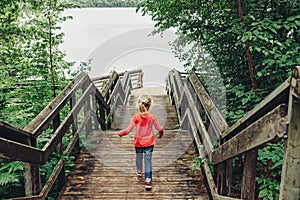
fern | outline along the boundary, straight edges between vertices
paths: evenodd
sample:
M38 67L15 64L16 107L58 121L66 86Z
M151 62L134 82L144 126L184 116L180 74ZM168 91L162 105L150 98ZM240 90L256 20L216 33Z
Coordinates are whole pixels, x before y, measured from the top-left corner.
M10 183L16 183L20 182L19 177L20 179L20 175L18 174L2 173L1 172L0 181L0 185L1 187L6 185Z
M0 186L4 186L10 183L16 183L20 182L21 173L19 172L23 170L22 163L18 161L15 162L10 162L3 164L0 168Z
M21 162L20 161L16 161L14 162L9 162L3 165L0 169L0 173L7 171L9 173L14 173L14 172L23 170L23 167Z

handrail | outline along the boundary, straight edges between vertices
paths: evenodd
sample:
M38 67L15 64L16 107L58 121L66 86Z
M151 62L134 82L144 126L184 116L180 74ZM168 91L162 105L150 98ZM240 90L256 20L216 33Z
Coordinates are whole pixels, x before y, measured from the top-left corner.
M110 127L110 122L113 117L114 108L121 103L125 104L132 88L130 73L134 73L142 77L142 70L136 70L123 73L125 79L121 80L116 72L113 72L109 79L103 87L102 94L98 89L91 79L83 72L79 73L75 79L47 106L25 127L25 130L15 128L0 121L0 130L2 130L0 137L0 157L12 160L17 160L25 162L23 166L25 169L24 178L27 183L25 186L26 197L20 197L14 199L45 199L56 179L65 179L60 175L64 170L64 161L60 159L48 181L42 189L41 187L39 169L39 165L45 164L51 157L54 151L64 156L69 155L72 151L79 152L79 136L83 131L87 134L93 129L99 129L99 123L104 130ZM48 128L50 124L53 129L53 135L41 149L36 147L38 137ZM72 130L73 135L70 139L69 143L66 149L62 149L62 138L70 130ZM60 112L70 106L67 116L63 119L60 119ZM84 119L79 122L78 117L83 111ZM13 133L16 137L12 137L8 135Z
M232 199L228 193L231 186L230 182L232 174L231 170L231 158L241 155L251 155L252 150L261 148L268 142L275 142L286 134L288 135L287 144L285 151L285 156L281 184L280 198L283 199L283 196L288 196L288 199L294 199L298 198L300 191L300 184L289 185L291 182L295 183L295 177L300 177L300 173L298 170L300 161L299 157L295 157L297 150L299 154L300 141L299 132L296 124L300 125L300 66L294 72L292 77L289 78L277 88L259 104L236 123L232 126L228 127L227 123L213 102L197 76L194 72L189 73L185 79L182 79L178 71L174 70L170 71L167 80L167 92L171 100L175 105L177 109L180 121L181 128L190 132L194 139L199 155L203 160L203 167L213 199ZM254 199L254 189L248 188L255 188L255 177L247 177L243 175L242 198ZM256 165L252 166L244 166L244 172L255 174ZM216 174L211 173L207 159L209 159L211 164L217 169ZM219 139L219 146L212 146L216 144L211 135L217 135ZM246 156L245 161L248 159L255 159L254 164L257 158L252 156ZM294 171L288 171L291 167Z

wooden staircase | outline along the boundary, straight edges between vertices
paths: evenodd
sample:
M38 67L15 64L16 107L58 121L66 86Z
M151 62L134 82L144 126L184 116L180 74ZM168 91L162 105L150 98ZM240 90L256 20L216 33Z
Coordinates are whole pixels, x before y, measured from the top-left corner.
M191 171L191 166L193 159L197 156L193 142L190 133L178 129L178 120L175 108L170 104L164 88L157 87L134 90L126 106L120 106L116 111L111 131L94 131L82 140L88 145L82 151L77 160L74 168L68 178L67 183L59 195L58 199L201 199L205 200L209 199L202 175L200 170ZM144 178L136 177L135 164L135 152L132 142L134 135L134 131L130 134L121 138L118 135L118 130L126 128L129 123L131 116L137 112L136 103L138 97L142 94L150 94L154 101L150 111L155 114L165 130L163 139L158 139L154 148L153 159L153 189L149 191L144 189Z

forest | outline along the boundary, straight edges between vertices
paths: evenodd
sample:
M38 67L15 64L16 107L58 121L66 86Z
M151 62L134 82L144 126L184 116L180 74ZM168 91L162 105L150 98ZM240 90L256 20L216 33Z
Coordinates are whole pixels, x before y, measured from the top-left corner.
M72 63L65 60L65 53L60 51L59 46L63 41L64 34L61 30L60 23L67 20L72 20L72 16L66 17L61 14L67 9L78 7L134 7L144 15L150 15L155 24L154 34L162 34L167 29L176 28L178 37L171 45L175 57L184 62L186 71L212 72L217 69L220 73L225 86L227 103L226 118L229 124L233 124L250 110L288 77L296 66L300 66L300 2L296 0L239 0L233 1L225 0L221 1L185 0L168 1L146 0L92 0L86 1L76 0L30 0L26 1L16 0L1 0L0 5L0 110L0 120L19 128L23 128L70 82L69 77L74 77L78 71L84 70L84 66L71 72ZM278 195L281 172L281 163L277 161L283 158L283 142L279 145L270 144L258 152L259 158L257 172L261 178L257 178L257 199L278 199ZM17 195L23 194L22 163L18 162L10 162L4 159L0 159L0 198L8 198ZM41 169L44 176L43 180L47 178L48 167L54 167L50 164ZM240 192L240 185L236 185L232 192L232 196ZM236 159L235 164L237 171L242 162ZM214 84L216 79L204 80L209 84ZM39 139L41 143L52 135ZM272 174L273 178L265 178L265 174ZM199 167L199 162L194 164Z

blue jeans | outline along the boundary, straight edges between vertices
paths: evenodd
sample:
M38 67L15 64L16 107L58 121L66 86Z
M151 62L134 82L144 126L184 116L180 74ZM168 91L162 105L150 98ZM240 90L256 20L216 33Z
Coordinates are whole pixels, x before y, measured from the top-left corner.
M142 165L143 153L144 155L144 165L145 171L144 169L145 175L145 182L152 182L152 154L154 147L155 146L151 146L147 147L135 147L136 153L136 165L137 171L142 171Z

